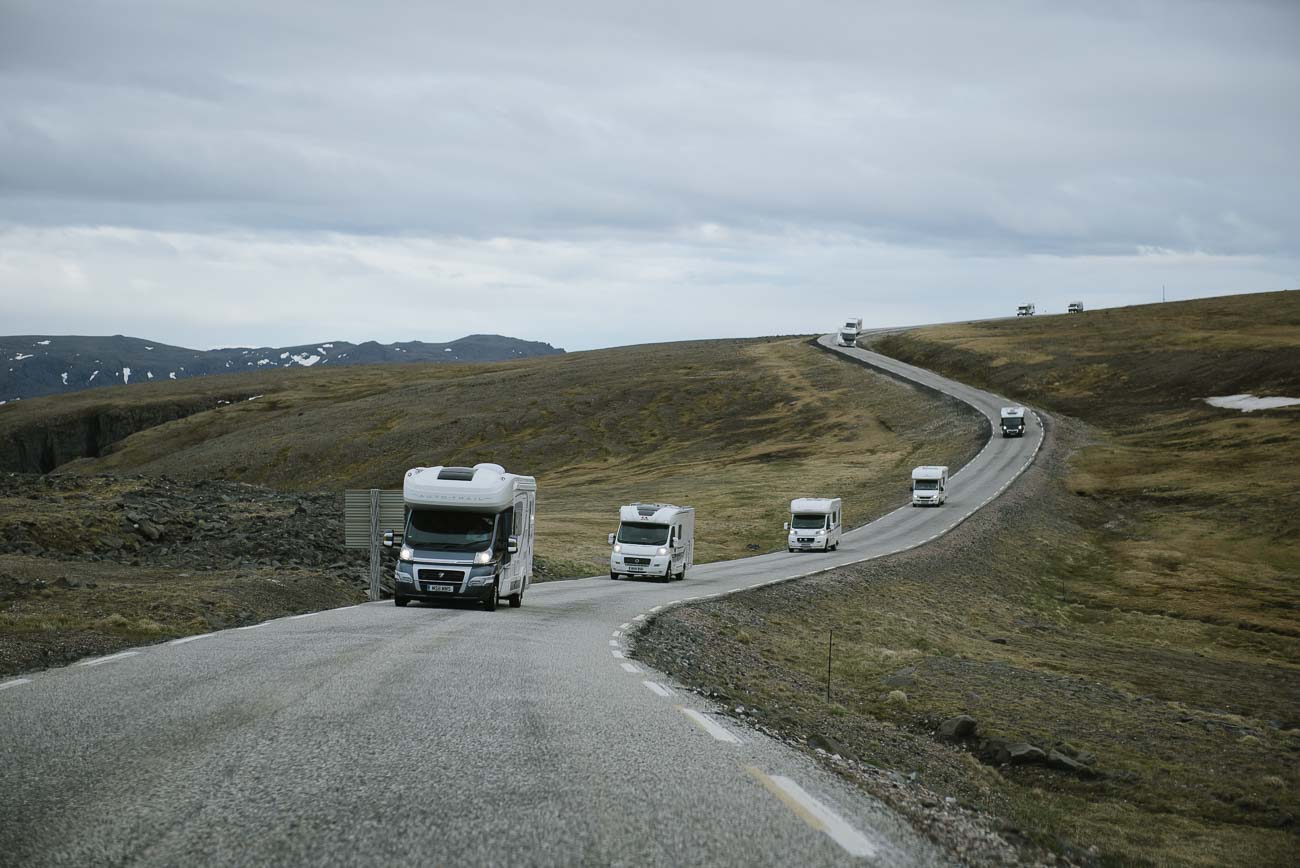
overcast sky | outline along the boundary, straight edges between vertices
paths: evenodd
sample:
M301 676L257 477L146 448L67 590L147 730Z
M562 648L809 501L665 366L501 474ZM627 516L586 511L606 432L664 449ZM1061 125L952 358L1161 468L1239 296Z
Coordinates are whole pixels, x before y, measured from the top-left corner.
M1078 298L1093 308L1175 298L1300 287L1300 2L1271 2L897 3L737 0L733 2L240 2L236 0L0 0L0 333L124 333L187 346L288 345L321 340L444 340L482 331L543 340L571 349L687 338L829 331L851 314L874 326L1006 315L1024 300L1053 311Z

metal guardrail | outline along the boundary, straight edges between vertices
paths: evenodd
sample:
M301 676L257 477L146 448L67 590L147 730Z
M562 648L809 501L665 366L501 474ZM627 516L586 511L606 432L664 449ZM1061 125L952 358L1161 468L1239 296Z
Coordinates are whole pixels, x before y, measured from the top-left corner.
M384 532L391 530L400 538L405 522L405 510L402 490L345 490L345 548L369 548L370 554L369 600L375 601L381 599L381 545Z

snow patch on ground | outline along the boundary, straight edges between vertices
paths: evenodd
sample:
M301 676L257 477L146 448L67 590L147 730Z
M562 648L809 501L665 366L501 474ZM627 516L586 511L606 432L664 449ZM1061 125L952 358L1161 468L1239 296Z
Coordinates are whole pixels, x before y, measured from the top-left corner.
M316 364L321 360L321 356L314 354L310 355L304 353L292 355L292 362L293 362L305 367L309 367Z
M61 375L62 383L66 386L68 382L68 373L64 371Z
M286 359L289 357L290 353L286 351L286 352L281 353L279 357L282 360Z
M129 384L130 379L132 371L131 367L122 367L122 375L124 380L124 384Z
M95 370L87 381L88 384L94 380L100 371L99 370Z
M1277 396L1271 397L1257 397L1252 394L1247 393L1238 395L1210 397L1203 399L1212 406L1227 409L1234 409L1246 412L1276 408L1300 404L1300 398L1294 398Z
M21 361L35 356L33 354L29 354L17 353L13 359L13 361Z
M151 380L155 377L154 376L151 371L147 371L147 378Z
M47 339L48 340L44 340L36 342L36 345L42 346L46 346L50 345L51 341Z
M176 373L174 372L169 372L169 379L175 380L176 378Z
M444 348L444 352L452 352L452 349L448 347L449 348Z
M274 365L275 363L269 359L264 358L260 359L256 362L257 366Z
M264 395L255 395L250 397L245 400L249 401L253 401L258 399L264 397Z
M154 347L152 346L145 346L145 349L150 351L154 349Z
M335 346L331 343L325 343L327 344L322 344L321 347L331 349Z

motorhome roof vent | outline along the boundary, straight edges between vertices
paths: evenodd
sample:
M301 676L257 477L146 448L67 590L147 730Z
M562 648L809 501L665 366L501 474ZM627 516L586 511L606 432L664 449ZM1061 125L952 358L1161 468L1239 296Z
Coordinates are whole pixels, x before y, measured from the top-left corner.
M440 480L463 481L472 481L474 477L475 472L473 468L463 467L452 467L448 466L441 469L437 478Z
M652 516L661 508L666 504L636 504L636 508L639 515L643 517L648 517Z

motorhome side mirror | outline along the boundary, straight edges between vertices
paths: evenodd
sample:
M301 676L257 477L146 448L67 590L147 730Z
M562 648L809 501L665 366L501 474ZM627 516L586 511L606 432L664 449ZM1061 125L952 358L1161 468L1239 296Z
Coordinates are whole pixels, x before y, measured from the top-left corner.
M783 529L787 531L791 530L790 529L790 525L789 522L785 522L784 524L783 522Z
M507 552L510 554L516 554L519 550L519 536L509 536L507 544Z
M608 535L608 545L615 545L615 538L616 536L613 532Z
M383 535L383 545L391 548L394 544L394 533L391 531L385 531Z

